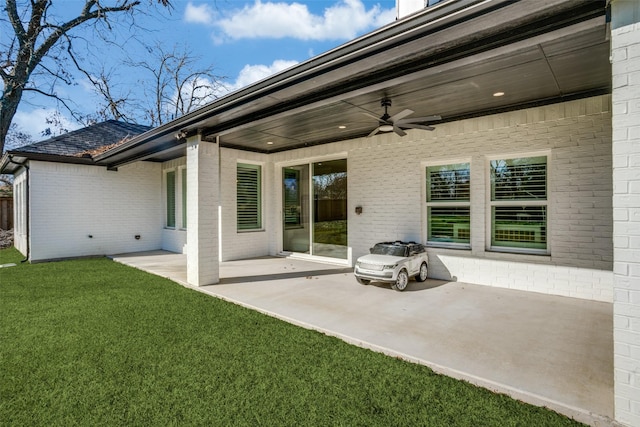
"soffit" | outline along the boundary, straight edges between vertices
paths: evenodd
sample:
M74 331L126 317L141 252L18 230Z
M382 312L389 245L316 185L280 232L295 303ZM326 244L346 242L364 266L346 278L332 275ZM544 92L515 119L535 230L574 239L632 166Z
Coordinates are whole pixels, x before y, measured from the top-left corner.
M413 110L416 117L437 114L449 121L542 103L556 102L610 91L611 81L608 33L603 2L546 0L533 2L494 1L490 2L467 1L476 8L456 21L454 12L442 26L437 19L416 22L424 27L395 33L386 40L383 31L375 34L366 49L349 49L349 45L328 54L318 67L312 61L277 78L274 85L260 84L241 92L233 99L223 100L157 131L145 139L145 135L124 151L115 154L102 162L112 166L138 160L163 161L184 154L184 140L175 139L176 129L201 132L205 139L219 142L221 146L266 153L275 152L366 136L378 125L374 117L383 115L380 100L386 97L392 100L391 114L407 109ZM498 91L506 93L504 97L492 97ZM410 19L403 26L415 22Z
M381 83L340 96L292 114L283 114L220 131L218 135L221 145L256 151L271 152L365 136L378 125L371 115L378 117L384 112L379 103L382 98L390 98L393 103L390 111L392 115L407 108L413 110L416 117L438 114L446 121L508 109L514 109L531 103L554 102L610 90L609 42L605 38L606 29L603 17L590 28L582 28L575 34L562 34L561 38L526 46L502 48L500 52L487 52L435 67L419 71ZM505 92L504 97L493 97L494 92Z

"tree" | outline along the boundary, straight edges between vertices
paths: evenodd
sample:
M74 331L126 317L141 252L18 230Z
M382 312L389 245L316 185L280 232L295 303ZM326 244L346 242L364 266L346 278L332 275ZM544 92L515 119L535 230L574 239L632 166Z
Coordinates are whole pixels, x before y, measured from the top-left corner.
M107 1L93 0L85 0L81 10L75 17L64 20L55 19L53 14L49 12L55 0L6 0L0 23L3 35L0 41L0 74L3 84L2 98L0 100L0 154L4 151L5 143L10 126L22 99L25 91L32 91L58 100L73 113L65 101L56 94L55 87L59 82L69 83L71 77L64 65L69 53L72 52L70 34L74 28L85 25L103 23L107 29L111 29L109 19L114 15L132 12L141 4L141 0L113 0L106 6ZM39 77L48 80L48 84L31 84L35 72L39 73ZM155 0L163 6L170 7L170 0Z
M145 109L146 114L152 126L157 126L189 112L217 98L216 94L220 91L222 77L214 75L212 67L196 71L192 68L197 59L187 50L179 50L175 47L171 52L165 52L159 42L153 52L157 52L154 62L142 61L134 65L147 71L152 77L153 86L144 85L145 88L150 87L152 91L147 99L154 99L153 105L147 105Z
M6 145L7 149L13 149L21 147L30 144L34 142L29 134L24 132L19 128L17 124L12 123L9 128L6 139ZM6 187L11 188L13 181L13 175L0 174L0 187Z
M43 130L41 134L44 137L52 137L63 134L69 132L69 130L66 126L64 118L60 112L56 110L47 117L45 118L46 124L49 126ZM9 145L7 142L7 148Z
M96 91L104 100L104 104L100 106L97 116L102 120L111 118L119 120L144 122L154 126L158 126L185 114L217 98L218 94L223 92L223 81L225 77L216 75L212 66L196 69L195 65L199 58L194 56L188 49L174 46L171 51L166 51L162 44L158 43L152 47L146 47L151 59L139 61L130 60L125 65L132 68L131 74L138 76L138 85L142 90L139 98L129 87L121 88L115 87L113 82L119 80L113 77L116 70L103 70L96 76L87 71L83 71L88 80L92 83Z
M12 123L9 128L6 139L6 147L8 150L18 148L27 145L31 144L34 142L30 134L23 131L17 124Z

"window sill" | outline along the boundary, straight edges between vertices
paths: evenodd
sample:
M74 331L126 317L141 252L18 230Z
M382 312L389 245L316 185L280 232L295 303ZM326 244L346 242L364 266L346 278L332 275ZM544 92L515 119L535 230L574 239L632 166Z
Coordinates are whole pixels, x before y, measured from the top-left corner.
M267 230L263 229L249 229L245 230L237 230L237 234L252 233L260 232L264 232Z
M469 244L456 243L434 242L427 242L426 246L429 248L440 248L444 249L463 250L471 250L471 245Z
M551 258L551 254L546 250L527 249L515 248L491 247L486 250L486 252L500 254L504 254L528 256L540 257L540 258L544 257Z
M489 252L497 252L511 254L524 255L552 256L546 249L537 249L515 248L511 248L499 246L492 246L486 250Z

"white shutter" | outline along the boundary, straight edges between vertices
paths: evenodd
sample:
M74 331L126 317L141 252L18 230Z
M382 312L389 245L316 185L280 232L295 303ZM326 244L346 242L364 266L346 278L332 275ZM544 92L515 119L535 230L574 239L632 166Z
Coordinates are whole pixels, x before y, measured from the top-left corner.
M237 230L244 230L259 229L262 227L261 220L261 167L258 165L238 164L237 169Z

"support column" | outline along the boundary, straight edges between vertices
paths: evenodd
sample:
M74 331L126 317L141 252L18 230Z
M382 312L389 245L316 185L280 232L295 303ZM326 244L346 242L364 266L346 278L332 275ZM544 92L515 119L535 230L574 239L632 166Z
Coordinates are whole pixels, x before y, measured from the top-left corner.
M614 371L615 419L623 425L640 426L640 3L635 0L613 0L611 4L612 20L611 43L612 73L612 121L613 129L612 150L613 158L614 276Z
M219 170L219 145L201 140L201 134L187 138L187 280L190 285L203 286L218 283L219 279L219 249L218 208L220 199Z

